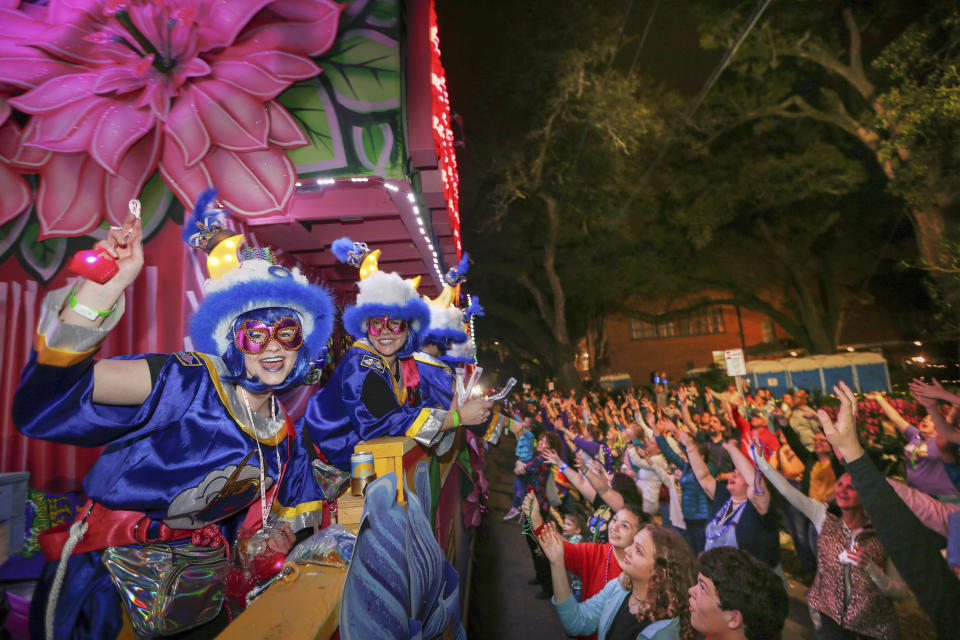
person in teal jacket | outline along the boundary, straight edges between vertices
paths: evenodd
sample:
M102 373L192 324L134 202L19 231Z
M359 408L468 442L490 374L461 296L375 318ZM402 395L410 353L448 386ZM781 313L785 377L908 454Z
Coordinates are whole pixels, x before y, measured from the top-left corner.
M698 553L705 549L706 540L705 533L706 525L711 517L710 509L711 501L701 487L691 466L685 455L680 455L669 445L664 436L662 426L656 422L650 421L655 425L657 445L666 460L672 465L680 469L682 474L679 480L681 491L681 507L686 528L682 533L693 550ZM716 475L716 470L712 463L707 462L711 475ZM674 428L670 422L669 428ZM700 451L703 456L705 451Z
M541 547L550 562L554 593L553 602L566 632L578 636L596 633L597 640L691 640L696 636L690 622L687 588L696 581L696 560L685 540L676 531L657 525L647 525L636 534L633 544L625 549L621 575L609 581L600 592L580 604L573 598L563 560L563 539L552 522L544 527L540 540Z

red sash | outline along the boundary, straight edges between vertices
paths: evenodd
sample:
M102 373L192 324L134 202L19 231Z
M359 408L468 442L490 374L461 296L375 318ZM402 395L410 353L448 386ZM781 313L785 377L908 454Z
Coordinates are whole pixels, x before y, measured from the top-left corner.
M418 390L420 383L419 371L416 360L412 357L400 358L400 363L403 383L407 390L408 401L412 404L416 390Z
M153 520L144 513L134 511L114 510L88 499L75 521L87 520L88 530L73 551L73 555L104 549L108 547L173 541L192 537L194 530L182 530L172 529L160 521ZM55 526L38 535L38 542L47 561L58 561L69 536L71 522ZM287 433L288 455L280 470L279 476L266 495L267 504L272 505L290 457L291 441L296 432L292 423L287 415L285 423ZM260 527L262 522L259 496L251 502L241 528ZM148 538L148 533L153 523L160 523L154 536Z

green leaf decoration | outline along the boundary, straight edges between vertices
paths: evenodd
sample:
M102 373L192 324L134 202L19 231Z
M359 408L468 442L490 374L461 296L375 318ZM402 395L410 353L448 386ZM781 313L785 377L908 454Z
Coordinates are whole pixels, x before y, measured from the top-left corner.
M371 25L383 28L393 28L397 23L399 12L399 8L397 2L389 0L378 0L373 2L367 15L367 22Z
M16 246L18 240L26 227L28 222L31 218L34 210L32 204L29 208L8 222L0 226L0 264L6 259L12 248Z
M64 260L69 239L64 237L56 237L41 241L38 238L40 227L38 222L35 218L31 217L21 238L19 245L19 251L22 264L38 280L44 283L48 282L60 269Z
M176 203L173 193L166 185L159 171L156 171L144 186L139 198L141 205L141 219L144 242L150 239L159 229L166 220L171 210L171 205ZM87 236L98 239L104 239L110 227L109 221L104 218L95 230Z
M371 122L361 127L353 127L353 138L355 149L364 168L377 175L385 176L390 163L390 159L396 142L396 137L390 124L384 123Z
M172 212L173 207L179 204L172 191L166 184L158 170L151 178L144 187L140 197L142 210L141 216L144 238L148 239L160 229Z
M399 47L397 41L373 30L356 30L343 33L330 51L320 62L326 76L333 86L339 103L356 113L368 113L400 108L401 74Z
M335 108L327 89L316 78L292 86L281 94L278 99L295 119L310 141L310 145L286 151L300 174L313 171L342 168L347 165L346 154Z

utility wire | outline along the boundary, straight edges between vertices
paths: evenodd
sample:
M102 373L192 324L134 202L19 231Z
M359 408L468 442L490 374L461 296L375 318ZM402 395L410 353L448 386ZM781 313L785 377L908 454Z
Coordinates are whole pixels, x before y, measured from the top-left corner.
M734 41L728 48L719 62L694 100L685 112L681 120L673 131L677 131L682 126L686 125L696 112L724 70L728 65L739 48L759 20L766 8L771 4L772 0L758 0L758 3L742 28ZM646 185L653 173L672 146L675 136L671 135L661 148L657 155L637 184L629 197L625 202L621 211L626 212L642 188Z
M627 76L628 80L632 75L633 71L643 49L650 29L660 3L660 0L656 0L653 8L649 16L633 59L629 68Z
M620 28L615 46L610 58L604 71L604 77L608 73L616 57L617 51L619 51L626 27L633 8L634 0L630 0ZM586 138L588 134L588 129L584 127L571 165L571 169L576 167L584 146Z

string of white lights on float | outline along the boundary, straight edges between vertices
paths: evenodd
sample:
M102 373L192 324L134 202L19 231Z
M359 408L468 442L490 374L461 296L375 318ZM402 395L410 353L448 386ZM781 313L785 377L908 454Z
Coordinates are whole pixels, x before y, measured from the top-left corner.
M475 315L471 315L469 319L469 338L471 342L472 349L474 354L477 354L477 349L475 327ZM471 294L467 294L467 308L469 309L473 304L473 299Z
M432 267L438 282L443 283L442 270L443 266L440 262L440 256L432 237L427 230L424 217L415 195L406 183L399 183L408 188L402 188L397 184L378 177L349 177L339 178L326 177L309 180L302 180L295 183L298 193L308 193L321 191L325 188L334 185L360 184L365 183L379 184L387 191L398 194L402 192L405 196L422 241L432 255Z

